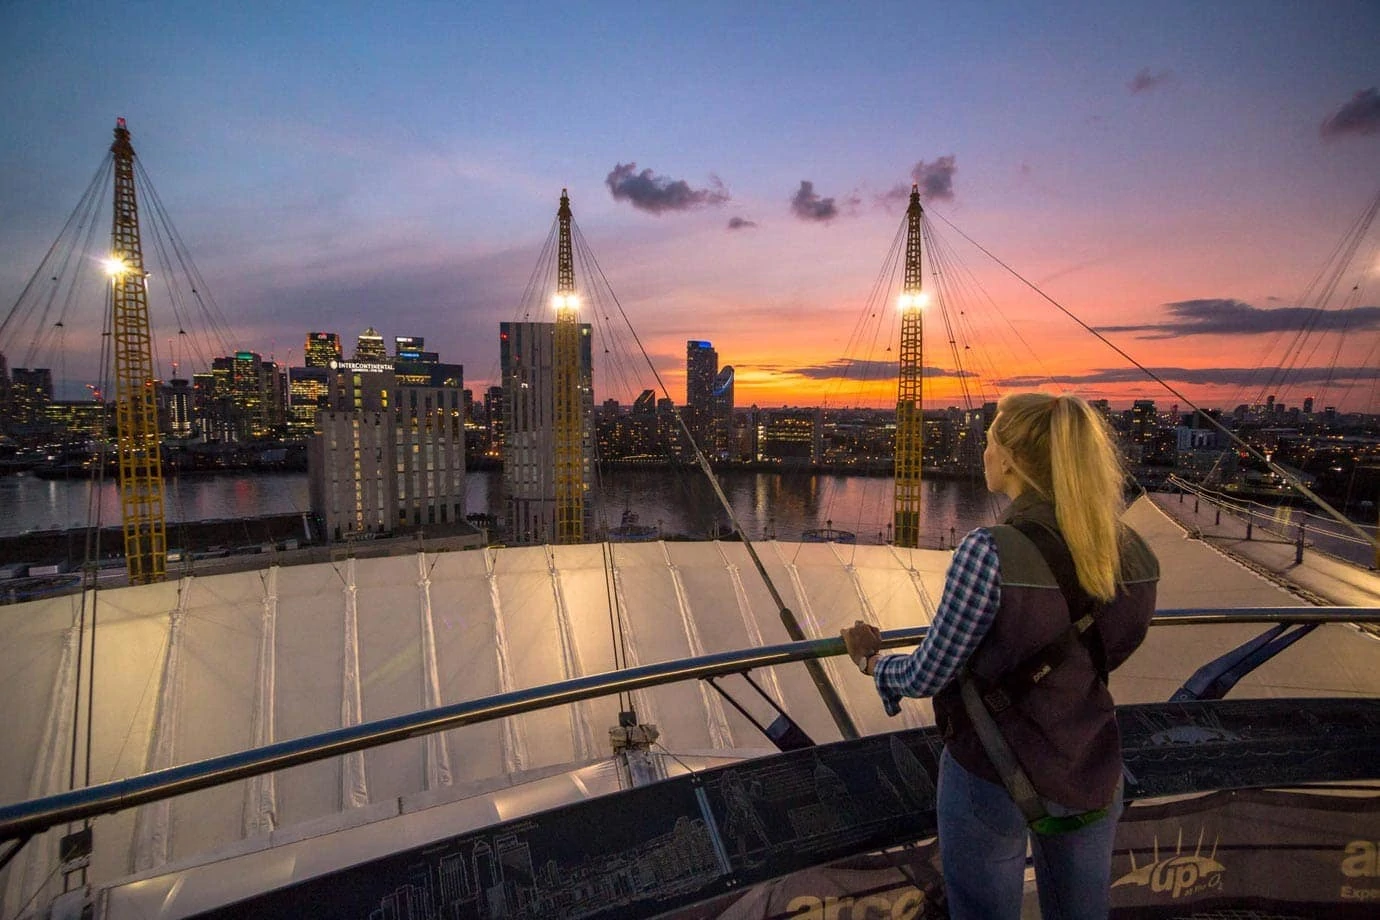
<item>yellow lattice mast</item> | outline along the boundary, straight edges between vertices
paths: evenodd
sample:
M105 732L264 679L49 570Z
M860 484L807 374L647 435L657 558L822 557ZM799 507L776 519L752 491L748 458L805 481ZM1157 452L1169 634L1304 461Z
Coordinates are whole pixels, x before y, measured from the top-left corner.
M119 118L113 135L114 185L111 256L108 265L112 279L111 292L118 470L126 557L130 584L146 584L164 579L166 566L166 542L162 477L146 281L140 238L134 180L134 153L124 118Z
M555 434L556 542L562 544L583 542L584 509L583 402L581 390L579 300L575 290L571 233L572 213L567 192L563 188L559 208L557 288L554 300L555 312L553 391Z
M894 516L894 541L897 546L915 547L919 546L923 433L922 388L922 327L921 314L925 299L922 287L921 223L923 214L917 185L913 185L907 212L907 232L903 288L898 300L901 322L898 392L896 416Z

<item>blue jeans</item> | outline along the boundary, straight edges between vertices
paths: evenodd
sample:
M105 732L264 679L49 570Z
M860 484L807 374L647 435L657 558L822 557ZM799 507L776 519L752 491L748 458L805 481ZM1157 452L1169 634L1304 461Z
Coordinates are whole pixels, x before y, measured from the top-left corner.
M945 749L941 757L937 793L938 835L949 914L952 920L996 920L1020 917L1028 837L1032 847L1040 907L1044 920L1104 919L1108 916L1111 860L1116 824L1122 810L1120 786L1106 818L1072 832L1055 835L1030 834L1023 815L1003 786L985 781L960 766ZM1051 814L1073 814L1080 810L1046 804Z

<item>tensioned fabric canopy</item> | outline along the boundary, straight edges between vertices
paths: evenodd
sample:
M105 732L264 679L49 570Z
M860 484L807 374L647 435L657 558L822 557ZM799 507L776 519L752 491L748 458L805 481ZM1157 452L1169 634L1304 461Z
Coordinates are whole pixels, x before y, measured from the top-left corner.
M635 665L789 641L769 594L741 543L658 543L519 547L364 559L201 577L101 592L95 600L95 707L90 755L93 784L362 722L615 669L615 655ZM265 834L284 839L367 823L375 816L464 798L511 776L545 774L606 759L620 703L609 697L464 728L210 789L97 820L90 881L97 885L262 845ZM79 594L0 608L0 695L8 712L0 725L0 800L11 803L68 789L77 670ZM888 629L927 624L939 597L951 552L879 546L773 542L757 544L768 573L808 636L831 636L858 618ZM1128 511L1128 519L1153 545L1162 563L1160 608L1286 606L1304 602L1186 533L1144 498ZM1348 627L1328 625L1242 682L1238 696L1377 695L1373 641ZM658 725L665 748L684 756L740 755L769 748L757 730L709 687L698 682L635 692L632 702L640 721ZM1118 702L1166 700L1197 667L1261 631L1254 625L1156 628L1143 649L1112 677ZM863 733L931 723L929 703L916 701L897 719L886 718L869 681L841 658L823 665ZM839 736L802 665L757 674L764 687L819 742ZM29 843L3 875L5 916L14 916L55 873L59 829ZM78 778L88 752L78 745ZM40 903L61 890L46 886Z

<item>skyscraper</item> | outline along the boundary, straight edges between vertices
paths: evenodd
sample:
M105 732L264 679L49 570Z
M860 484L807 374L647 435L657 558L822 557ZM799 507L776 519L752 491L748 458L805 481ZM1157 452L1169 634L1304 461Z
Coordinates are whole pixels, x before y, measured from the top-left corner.
M232 355L213 359L212 372L214 391L211 410L218 418L217 428L222 435L237 441L243 441L270 436L283 426L286 401L284 379L275 362L263 360L257 352L241 351Z
M357 362L373 362L382 363L388 360L383 336L371 326L358 336L353 360Z
M526 322L505 322L500 324L500 363L504 397L502 414L504 487L507 525L514 543L554 542L556 516L554 378L554 323ZM587 491L592 478L593 416L591 325L583 322L580 326L580 383L584 424L584 487Z
M417 361L427 363L435 363L439 361L439 355L434 352L426 352L424 348L425 338L421 336L395 336L394 340L395 346L394 354L397 361Z
M308 332L304 345L304 366L309 367L327 368L332 361L339 360L342 355L339 335L332 332Z
M730 433L733 429L735 372L731 365L725 365L715 376L710 394L708 440L714 459L724 459L729 451Z
M158 417L161 433L178 438L185 438L191 435L194 425L193 407L194 403L193 393L190 380L175 377L160 387L159 394Z
M715 378L718 372L718 356L710 341L688 340L687 344L686 361L686 405L695 411L708 410Z
M700 449L713 459L723 459L728 451L729 433L732 429L734 401L734 369L727 365L721 370L718 365L718 355L711 342L699 340L687 340L686 383L687 393L685 421Z

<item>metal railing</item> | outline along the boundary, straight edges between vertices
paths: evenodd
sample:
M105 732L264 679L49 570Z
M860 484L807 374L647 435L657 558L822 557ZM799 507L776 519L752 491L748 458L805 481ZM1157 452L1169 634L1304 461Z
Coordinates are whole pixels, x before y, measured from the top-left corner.
M1171 474L1166 483L1179 491L1180 501L1185 494L1194 497L1196 514L1199 499L1216 509L1218 525L1222 510L1246 523L1248 541L1256 528L1278 537L1281 541L1296 543L1301 555L1307 533L1311 548L1354 564L1380 567L1380 526L1353 521L1343 525L1333 518L1313 513L1303 506L1274 506L1218 491L1201 484ZM1317 544L1320 538L1326 545Z
M827 638L714 654L587 676L346 727L1 807L0 812L0 840L25 839L61 824L115 812L242 779L408 739L560 705L693 679L702 679L845 654L844 644L840 638ZM1151 625L1183 625L1269 623L1308 624L1335 623L1380 623L1380 607L1271 607L1267 608L1193 608L1158 610ZM927 626L882 632L882 648L914 646L925 637Z

